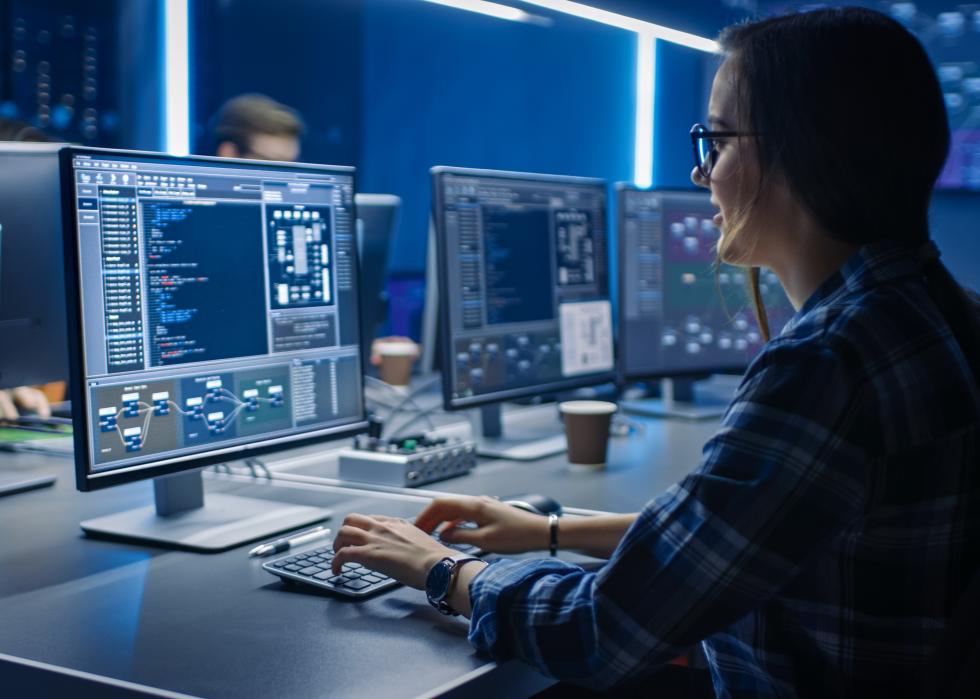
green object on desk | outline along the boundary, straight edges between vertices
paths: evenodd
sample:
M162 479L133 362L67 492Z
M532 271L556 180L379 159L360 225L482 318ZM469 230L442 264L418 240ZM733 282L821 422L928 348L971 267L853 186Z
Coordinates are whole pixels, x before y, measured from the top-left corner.
M66 427L49 430L33 430L4 427L0 427L0 443L13 443L44 439L59 439L71 436L72 432L71 427Z

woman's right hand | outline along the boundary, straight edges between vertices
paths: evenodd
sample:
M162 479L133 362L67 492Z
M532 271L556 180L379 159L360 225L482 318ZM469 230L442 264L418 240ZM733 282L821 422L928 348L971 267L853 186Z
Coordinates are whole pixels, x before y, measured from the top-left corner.
M447 543L459 543L475 545L486 552L511 553L548 549L550 536L548 518L521 510L490 497L459 496L459 497L436 499L417 516L414 524L429 534L441 525L445 525L439 532L442 540ZM464 522L474 523L476 528L461 528L456 526Z

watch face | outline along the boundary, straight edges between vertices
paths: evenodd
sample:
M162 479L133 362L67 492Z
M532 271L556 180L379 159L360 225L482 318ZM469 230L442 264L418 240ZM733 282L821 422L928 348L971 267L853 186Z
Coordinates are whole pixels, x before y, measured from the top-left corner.
M426 582L426 593L428 598L433 601L440 601L444 599L447 594L452 578L454 565L451 559L446 558L441 560L431 568L428 574Z

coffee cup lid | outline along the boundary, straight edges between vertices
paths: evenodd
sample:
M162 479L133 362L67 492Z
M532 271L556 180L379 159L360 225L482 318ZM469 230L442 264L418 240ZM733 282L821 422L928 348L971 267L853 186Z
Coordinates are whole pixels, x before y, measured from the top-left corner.
M605 401L587 400L579 400L577 401L567 401L559 404L559 409L563 414L580 415L603 415L615 413L619 407L614 403Z
M414 342L387 342L379 343L378 348L379 354L383 356L416 356L418 353L418 347Z

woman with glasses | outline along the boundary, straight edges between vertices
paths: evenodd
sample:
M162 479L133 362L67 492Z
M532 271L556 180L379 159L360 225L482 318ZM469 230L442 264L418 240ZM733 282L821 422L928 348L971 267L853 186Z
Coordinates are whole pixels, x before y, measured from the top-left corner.
M694 183L710 189L721 234L717 251L723 262L775 271L798 312L749 367L721 425L688 476L633 515L547 521L484 497L436 500L411 524L392 518L351 515L338 535L335 567L353 560L425 590L441 611L469 615L471 643L498 658L518 656L548 675L600 688L631 686L642 695L644 679L685 649L702 641L718 696L921 696L924 675L980 562L980 390L979 305L950 277L929 237L927 214L931 191L943 165L950 139L941 88L922 46L900 24L874 11L844 7L774 18L726 29L720 41L725 57L712 86L708 124L693 127ZM444 525L443 539L502 553L560 546L610 558L598 573L554 560L461 561L423 532ZM476 529L456 529L454 524L469 520Z

